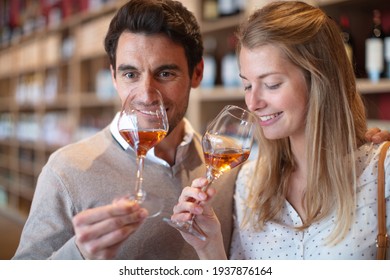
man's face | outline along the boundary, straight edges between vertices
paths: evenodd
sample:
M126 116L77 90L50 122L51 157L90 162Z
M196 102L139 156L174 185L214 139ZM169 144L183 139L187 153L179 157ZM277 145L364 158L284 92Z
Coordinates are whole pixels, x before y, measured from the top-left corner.
M169 121L170 131L174 129L184 116L187 109L191 87L198 87L202 76L202 63L195 69L192 79L189 75L187 62L186 58L184 48L173 42L167 37L161 34L148 35L136 33L124 32L119 39L116 54L116 61L115 78L112 70L112 76L114 84L123 104L130 91L135 87L153 87L159 90L163 97Z

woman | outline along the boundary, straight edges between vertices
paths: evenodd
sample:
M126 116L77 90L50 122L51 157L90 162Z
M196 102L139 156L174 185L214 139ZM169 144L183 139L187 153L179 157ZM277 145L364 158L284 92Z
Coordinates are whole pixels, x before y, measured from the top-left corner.
M366 130L365 111L361 98L357 92L354 72L344 48L337 24L319 9L302 2L281 1L272 3L254 12L238 31L238 51L241 77L245 88L245 100L248 108L258 116L260 126L258 159L243 166L236 183L236 218L230 254L231 259L374 259L376 254L375 242L377 225L376 186L378 155L381 145L365 143L364 134ZM204 242L185 234L183 238L195 248L200 258L209 259L222 259L227 257L223 249L219 222L207 202L216 192L211 188L204 194L200 188L208 182L202 178L194 181L191 188L185 188L174 210L173 220L186 221L193 214L197 215L196 221L209 237ZM388 152L385 166L387 179L390 174L390 157ZM386 200L390 201L390 180L386 182ZM193 199L204 201L201 205L193 204ZM390 217L390 205L386 214Z

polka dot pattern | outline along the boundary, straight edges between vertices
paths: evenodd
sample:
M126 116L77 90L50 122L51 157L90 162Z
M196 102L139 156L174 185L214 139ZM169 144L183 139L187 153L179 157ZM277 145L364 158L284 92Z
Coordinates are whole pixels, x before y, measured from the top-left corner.
M282 223L268 222L262 231L256 232L251 228L239 229L244 214L247 181L255 171L255 163L251 162L245 164L241 170L236 182L235 207L235 225L230 252L230 259L361 259L376 259L376 248L375 241L377 233L377 175L378 157L381 145L365 144L356 151L356 162L358 178L356 209L356 216L347 235L341 242L334 246L326 245L326 238L334 231L336 215L333 213L319 222L312 225L304 231L298 231L293 228L302 224L300 217L293 207L286 200L282 212ZM385 166L386 181L385 192L387 204L387 229L390 234L390 154L388 150Z

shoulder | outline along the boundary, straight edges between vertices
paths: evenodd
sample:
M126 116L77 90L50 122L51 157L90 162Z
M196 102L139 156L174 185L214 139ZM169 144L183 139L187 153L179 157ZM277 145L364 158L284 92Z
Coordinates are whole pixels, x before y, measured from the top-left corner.
M378 156L381 150L385 145L385 144L389 142L383 142L379 144L367 143L359 147L356 153L357 157L362 159L370 161L375 160L377 161L378 160L377 156ZM387 152L387 157L389 157L390 155L389 149Z
M356 162L358 171L359 173L359 169L362 172L369 167L377 167L377 164L379 160L379 155L383 147L385 146L386 142L379 144L367 143L363 145L357 150L355 154L356 158ZM387 151L385 159L385 168L389 166L390 166L390 147Z
M59 164L59 165L63 166L67 164L77 164L79 163L93 160L106 151L109 151L108 147L115 143L108 128L104 128L104 129L93 135L87 138L78 141L60 148L57 150L49 157L48 164L54 166ZM118 147L120 149L119 144Z
M373 184L377 184L378 169L379 155L382 148L385 144L385 142L380 144L376 144L368 143L361 146L356 152L356 167L359 184L358 190L356 191L360 192L364 190L364 186L368 186ZM388 178L390 177L390 149L388 149L386 155L384 163L385 173L385 177ZM386 196L390 196L390 180L386 180Z
M248 186L248 184L250 180L254 175L255 174L256 160L250 160L243 164L237 177L236 184L236 195L240 196L242 198L246 197Z

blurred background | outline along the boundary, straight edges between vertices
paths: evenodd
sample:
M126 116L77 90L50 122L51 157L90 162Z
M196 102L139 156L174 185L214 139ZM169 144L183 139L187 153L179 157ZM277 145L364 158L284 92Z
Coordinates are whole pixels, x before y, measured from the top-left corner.
M85 138L109 124L120 104L112 85L108 62L103 46L103 40L110 20L118 7L127 1L121 0L0 0L0 259L11 259L19 240L21 230L28 215L37 178L51 153L63 145ZM358 88L364 98L368 110L369 126L390 130L390 0L312 0L307 2L320 7L339 24L358 79ZM181 0L196 16L199 21L204 38L205 52L205 74L201 87L193 92L187 116L200 133L205 129L207 123L227 104L245 105L234 52L235 43L234 32L241 21L254 9L271 1L267 0Z

